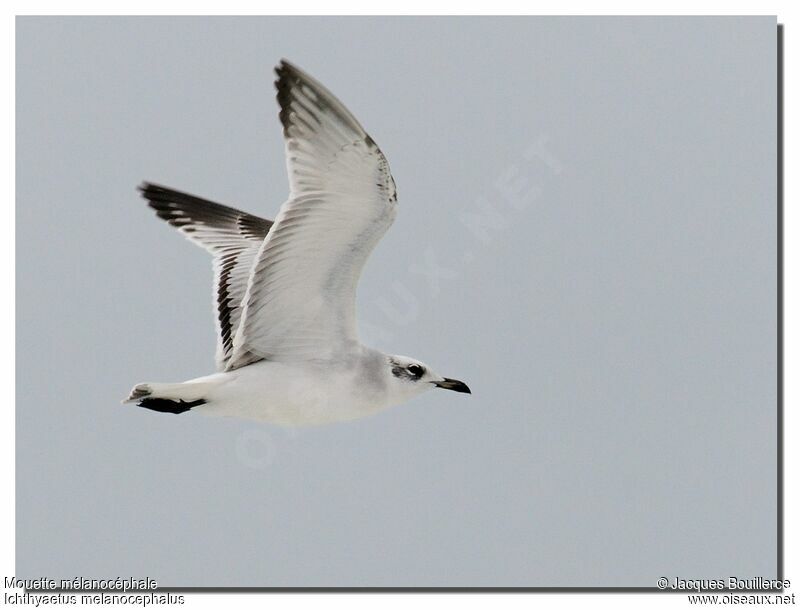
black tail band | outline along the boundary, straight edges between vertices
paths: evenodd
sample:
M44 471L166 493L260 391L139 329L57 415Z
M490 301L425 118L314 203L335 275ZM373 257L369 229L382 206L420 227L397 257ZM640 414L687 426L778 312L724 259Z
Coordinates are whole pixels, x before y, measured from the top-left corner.
M138 406L154 411L163 413L180 414L190 410L191 408L202 405L207 403L204 399L192 401L186 401L180 400L176 401L162 398L145 398L138 403Z

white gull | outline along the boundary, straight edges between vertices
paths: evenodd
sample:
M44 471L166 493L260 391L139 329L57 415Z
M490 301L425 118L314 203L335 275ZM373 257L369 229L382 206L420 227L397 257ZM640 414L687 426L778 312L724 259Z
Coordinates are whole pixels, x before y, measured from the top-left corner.
M357 283L367 257L394 220L397 209L396 188L383 153L350 112L323 85L284 59L275 71L291 193L273 222L163 186L145 183L140 190L156 213L214 256L216 317L218 336L216 359L218 372L181 383L142 383L135 386L126 401L154 411L169 413L199 412L208 415L231 416L285 425L321 424L353 419L381 411L435 387L470 393L466 383L439 375L422 362L408 357L386 354L360 344L356 328L355 299Z

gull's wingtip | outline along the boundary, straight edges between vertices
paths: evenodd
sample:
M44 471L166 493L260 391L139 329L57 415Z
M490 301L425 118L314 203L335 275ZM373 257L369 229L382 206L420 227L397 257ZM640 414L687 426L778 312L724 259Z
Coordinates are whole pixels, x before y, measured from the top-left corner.
M279 79L287 73L292 72L296 73L300 71L293 63L285 58L281 58L278 62L274 69L275 74L277 75Z
M281 57L278 62L277 68L282 69L296 70L300 70L296 64L292 61L284 57Z
M325 87L295 63L285 58L281 58L274 69L275 73L278 78L276 85L280 86L280 82L288 80L304 81L316 88L321 89L329 95L333 95L325 89Z
M142 198L147 202L148 206L155 209L154 202L160 199L165 195L169 193L169 190L162 186L147 181L143 181L137 186L137 190Z
M159 194L165 194L170 192L172 190L160 184L146 181L142 181L137 187L137 190L143 198L148 199L152 196Z

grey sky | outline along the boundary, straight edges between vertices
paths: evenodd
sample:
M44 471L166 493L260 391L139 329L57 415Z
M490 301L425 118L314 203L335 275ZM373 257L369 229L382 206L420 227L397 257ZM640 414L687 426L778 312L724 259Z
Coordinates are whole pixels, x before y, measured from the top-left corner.
M152 576L163 586L653 586L658 577L776 576L776 106L775 17L748 18L339 18L19 18L17 29L17 577ZM362 335L382 350L414 356L471 385L471 398L435 391L371 419L293 432L246 422L157 414L118 404L133 383L144 380L178 381L213 370L214 340L210 258L154 217L134 190L142 179L159 182L272 218L288 192L271 69L286 56L323 82L348 105L385 152L397 182L400 208L397 220L366 266L358 301Z

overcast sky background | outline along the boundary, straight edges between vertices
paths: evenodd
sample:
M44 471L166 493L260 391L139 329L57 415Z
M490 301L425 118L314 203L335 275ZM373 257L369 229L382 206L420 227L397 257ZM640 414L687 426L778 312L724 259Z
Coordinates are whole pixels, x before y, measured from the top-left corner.
M698 578L776 576L776 18L71 18L17 19L17 577L154 577L163 586L654 586L659 575ZM290 432L242 421L158 414L118 403L136 381L181 381L212 371L214 350L210 258L153 215L134 190L142 180L159 182L272 218L288 192L271 68L282 56L307 69L345 102L385 152L399 188L399 216L366 267L358 298L362 336L379 349L414 356L471 385L472 396L434 391L378 416L350 423Z

